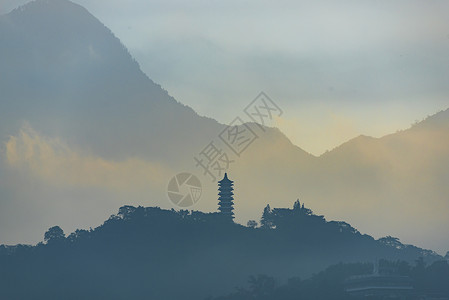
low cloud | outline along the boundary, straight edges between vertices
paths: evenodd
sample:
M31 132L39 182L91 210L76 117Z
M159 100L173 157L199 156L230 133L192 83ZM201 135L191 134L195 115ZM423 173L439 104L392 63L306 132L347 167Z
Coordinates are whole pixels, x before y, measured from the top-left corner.
M61 139L42 136L26 124L20 131L18 135L10 137L6 144L5 154L7 163L12 168L24 170L48 183L60 186L68 186L88 188L95 187L110 189L118 191L125 191L165 187L167 181L174 172L161 164L136 158L128 158L122 161L116 161L108 160L86 153L81 150L71 147Z

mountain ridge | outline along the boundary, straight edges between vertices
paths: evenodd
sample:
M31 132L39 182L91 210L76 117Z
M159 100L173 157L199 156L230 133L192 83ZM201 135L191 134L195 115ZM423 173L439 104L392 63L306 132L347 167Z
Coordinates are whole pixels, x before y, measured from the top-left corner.
M227 127L212 119L199 116L194 110L178 102L140 70L138 65L120 41L94 16L66 0L45 1L40 0L21 10L0 17L0 69L10 72L0 72L0 138L3 155L0 164L0 192L4 198L0 212L1 228L14 228L13 234L0 231L0 240L8 241L19 235L34 241L50 220L60 224L67 230L80 227L71 219L83 220L86 227L98 224L108 212L114 211L128 199L140 199L130 204L140 205L156 199L161 207L169 208L173 205L166 198L166 182L179 172L191 172L199 177L203 186L203 197L193 209L216 211L216 185L192 159L213 142L229 155L234 162L229 166L229 174L236 184L236 220L244 225L247 220L259 217L254 213L269 203L281 207L289 205L286 199L300 198L332 219L344 219L358 227L361 231L383 236L388 233L400 237L408 243L426 245L441 252L447 252L449 241L435 240L432 236L443 236L449 222L443 212L449 209L447 197L449 175L444 166L449 163L448 129L445 122L448 113L437 114L439 121L425 130L407 130L378 139L365 137L356 138L319 157L315 157L293 144L280 130L249 124L258 137L241 155L235 155L220 142L219 135ZM67 17L59 17L46 6L68 5ZM15 229L16 219L28 219L30 226ZM36 134L21 134L25 120ZM141 188L156 178L157 190ZM119 169L131 159L134 172ZM103 171L92 176L91 164ZM154 169L137 169L146 164L155 164ZM424 222L423 215L432 215L432 223ZM141 177L148 181L133 185ZM7 157L22 163L13 165ZM118 193L115 186L125 186ZM66 144L61 152L60 143ZM56 157L42 155L50 153Z
M66 0L37 0L27 4L9 14L2 16L0 21L3 35L2 48L4 59L0 61L0 68L16 71L0 77L0 85L4 98L9 100L9 111L18 112L15 120L25 119L34 127L51 135L70 135L81 143L88 143L103 156L110 156L114 137L107 130L100 130L96 123L103 127L108 127L126 141L126 134L112 117L123 116L122 121L135 124L136 132L144 139L151 139L147 131L139 130L139 125L146 119L153 120L151 125L160 123L160 127L168 130L167 135L172 135L176 132L197 127L195 120L201 120L213 128L219 128L218 123L213 119L199 116L193 109L177 101L145 75L122 43L114 36L112 32L81 6ZM138 147L123 149L122 154L111 157L122 157L125 152L134 151L144 146L150 149L156 147L147 143ZM174 127L161 116L171 115L177 120L181 128ZM16 38L23 46L11 53L10 45ZM50 113L54 114L52 123L44 117ZM82 118L89 122L85 125L77 123ZM111 144L107 147L102 147L97 141ZM162 154L166 149L151 150ZM146 156L147 151L135 154ZM95 124L89 121L96 116ZM22 102L19 107L14 102ZM24 111L26 105L31 106ZM122 146L114 145L116 149Z

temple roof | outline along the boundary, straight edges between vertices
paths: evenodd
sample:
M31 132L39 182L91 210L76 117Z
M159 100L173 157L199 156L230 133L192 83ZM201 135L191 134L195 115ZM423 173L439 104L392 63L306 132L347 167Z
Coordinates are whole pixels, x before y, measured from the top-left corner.
M233 181L228 179L227 174L228 173L225 173L224 178L220 181L217 183L222 184L232 184L233 182Z

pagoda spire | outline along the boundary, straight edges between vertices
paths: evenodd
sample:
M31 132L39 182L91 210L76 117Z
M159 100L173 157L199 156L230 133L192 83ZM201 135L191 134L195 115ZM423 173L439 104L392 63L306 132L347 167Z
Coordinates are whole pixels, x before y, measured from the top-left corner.
M219 188L218 187L219 193L218 192L219 198L218 197L219 203L218 202L219 207L218 210L219 210L221 214L231 221L233 220L234 216L233 209L234 201L233 194L234 196L233 189L233 181L229 180L226 172L222 180L218 182Z

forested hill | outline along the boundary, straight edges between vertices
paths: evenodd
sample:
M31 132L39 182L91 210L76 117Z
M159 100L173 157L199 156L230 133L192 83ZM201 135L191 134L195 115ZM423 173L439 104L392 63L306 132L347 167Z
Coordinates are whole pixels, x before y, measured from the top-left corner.
M293 209L271 209L267 206L263 214L260 228L253 223L248 226L227 222L220 214L169 210L152 207L139 207L125 206L94 230L77 230L66 237L59 227L52 227L45 234L45 242L34 246L0 246L0 290L6 299L202 299L231 292L235 286L243 285L250 274L267 274L281 280L296 276L306 277L337 262L371 262L378 258L412 261L422 256L427 262L442 258L433 252L404 244L391 237L376 240L370 236L362 234L345 222L326 221L324 217L313 214L311 210L296 202Z

